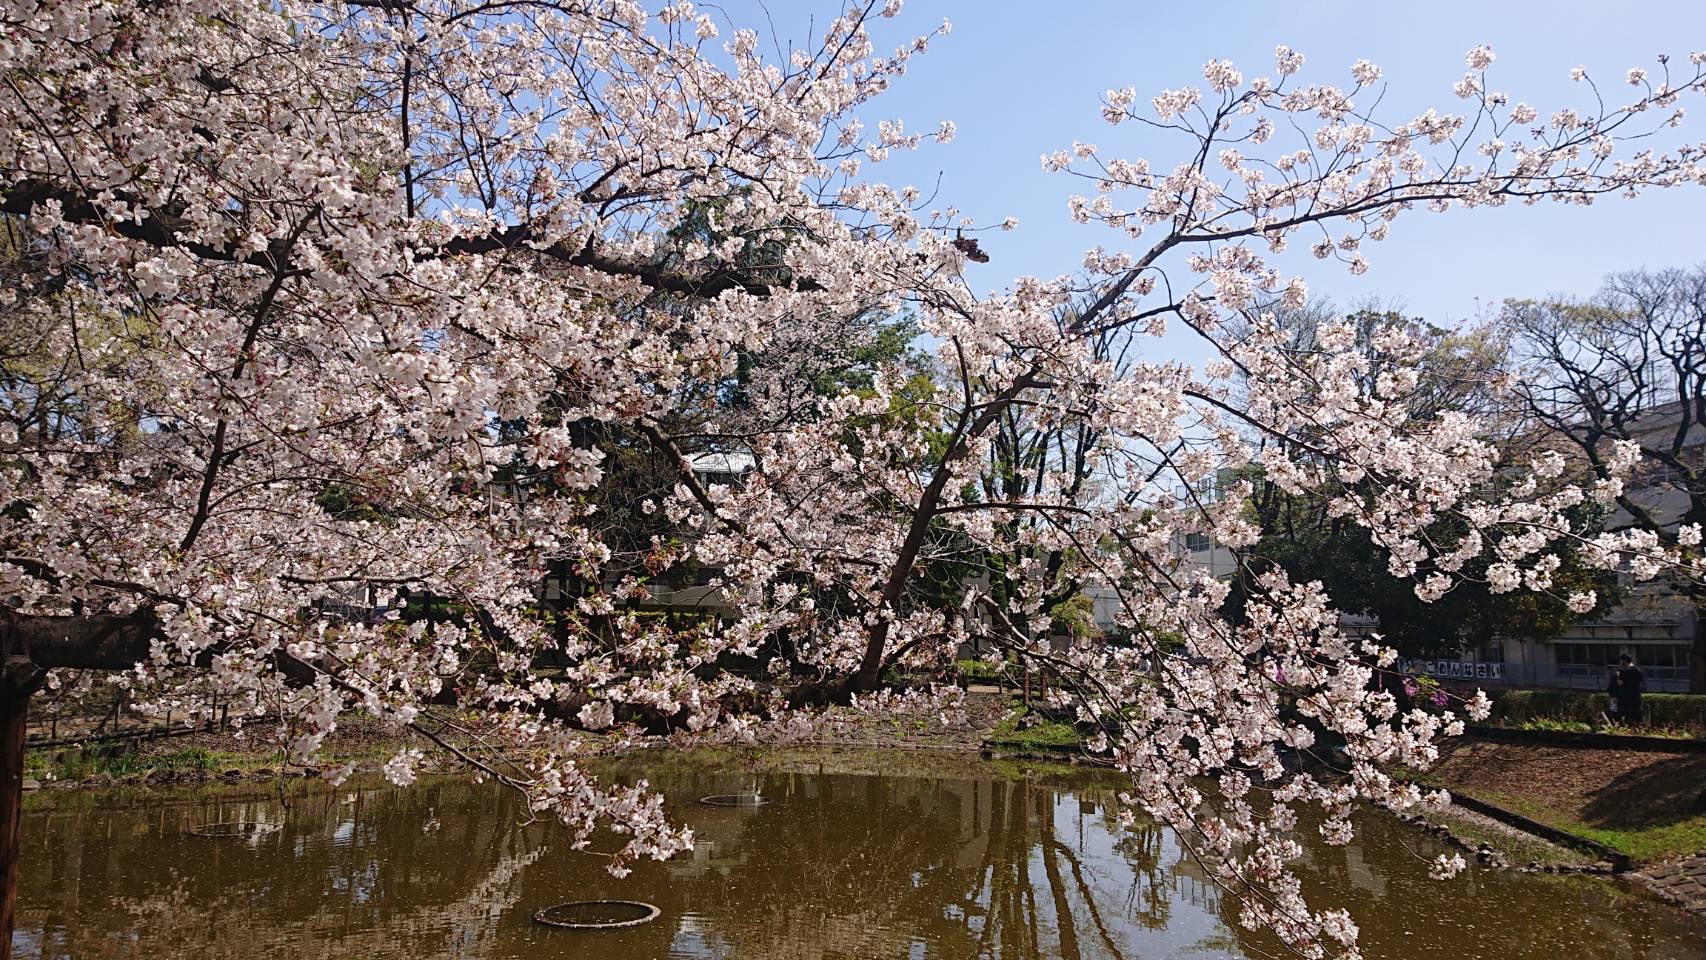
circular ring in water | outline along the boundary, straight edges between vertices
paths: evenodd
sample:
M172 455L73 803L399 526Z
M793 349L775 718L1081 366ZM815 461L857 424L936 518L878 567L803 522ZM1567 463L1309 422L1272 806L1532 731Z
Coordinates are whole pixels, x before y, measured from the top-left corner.
M260 836L281 829L280 824L257 821L221 821L187 828L185 832L196 837L219 839L228 838L244 838Z
M590 900L570 902L547 907L534 913L533 920L544 925L568 929L601 929L631 927L641 925L657 918L662 912L657 906L646 902L617 900Z
M770 803L769 798L756 794L724 794L704 797L700 798L700 803L717 806L742 807L755 807Z

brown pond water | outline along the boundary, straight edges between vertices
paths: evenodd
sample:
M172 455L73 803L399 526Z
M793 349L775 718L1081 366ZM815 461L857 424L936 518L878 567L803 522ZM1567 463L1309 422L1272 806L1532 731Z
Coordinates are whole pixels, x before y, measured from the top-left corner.
M593 958L615 960L670 958L1086 958L1261 957L1270 945L1238 933L1235 905L1205 881L1160 827L1118 828L1110 818L1111 780L977 763L936 763L923 775L832 774L811 763L755 772L735 765L660 759L643 770L700 838L695 852L668 863L641 863L625 881L608 877L598 856L572 850L561 833L545 825L519 826L520 805L505 791L448 780L425 782L411 789L294 787L285 806L276 790L218 788L145 794L40 794L26 808L16 955L25 958L143 958L147 960L276 960L283 958ZM1349 904L1371 960L1706 959L1706 926L1610 882L1474 870L1454 882L1429 881L1423 860L1438 848L1395 821L1369 816L1352 846L1312 845L1306 874L1312 895ZM658 920L624 931L553 930L533 923L533 911L561 901L594 898L649 900L662 910ZM186 835L186 828L226 820L265 820L280 827L264 835L214 840ZM774 801L755 808L705 806L696 798L755 788Z

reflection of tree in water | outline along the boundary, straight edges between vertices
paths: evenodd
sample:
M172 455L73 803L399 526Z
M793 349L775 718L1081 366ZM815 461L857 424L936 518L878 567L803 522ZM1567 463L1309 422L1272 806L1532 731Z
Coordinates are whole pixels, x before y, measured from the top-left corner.
M1238 929L1237 902L1220 894L1166 832L1148 825L1119 829L1110 791L1057 781L767 774L753 778L660 768L654 780L703 841L695 852L665 864L641 863L626 881L608 877L599 858L570 850L561 830L518 826L523 812L510 793L453 782L422 784L409 791L300 791L285 810L270 796L229 799L205 795L126 806L97 795L56 797L25 815L19 957L226 960L314 957L655 960L663 956L796 960L836 957L1031 958L1094 960L1185 955L1271 956L1276 945ZM1472 953L1518 960L1567 956L1613 956L1673 960L1706 958L1698 925L1604 886L1485 871L1446 885L1427 880L1424 859L1434 851L1397 823L1370 818L1350 847L1307 843L1301 872L1308 896L1349 901L1371 957L1437 960ZM540 929L529 920L532 910L564 899L647 899L664 910L660 920L631 930L585 932ZM185 827L221 820L279 821L281 830L250 839L207 840L184 836ZM756 809L705 808L691 799L757 788L776 802ZM1594 918L1588 924L1535 922L1558 916Z
M667 864L642 863L628 881L609 879L597 858L568 850L560 831L518 827L522 812L510 794L456 783L421 785L410 791L307 792L281 811L273 797L224 802L202 798L109 810L69 804L32 815L26 826L22 957L273 958L336 945L339 954L368 957L573 955L588 945L587 935L534 928L526 917L537 907L568 898L625 897L652 900L665 910L662 920L631 930L595 934L599 952L613 960L681 954L721 957L930 956L1113 958L1136 956L1129 939L1141 930L1166 928L1180 878L1164 864L1174 856L1157 828L1119 829L1099 790L1073 790L1032 781L769 774L739 782L739 790L759 789L776 802L756 809L711 808L679 800L738 788L727 776L662 771L656 781L700 835L699 850ZM184 827L219 820L282 820L282 829L251 840L204 840L183 836Z
M748 777L658 768L653 778L703 840L698 850L666 864L640 863L626 881L608 877L599 858L570 850L559 829L518 826L523 812L509 793L453 782L422 784L409 791L302 791L282 810L273 796L224 799L202 795L126 806L99 795L56 797L25 815L20 957L260 960L297 956L519 958L599 956L602 960L652 960L669 955L726 958L904 957L1109 959L1184 955L1265 955L1276 945L1238 929L1237 902L1222 896L1165 831L1149 826L1118 829L1111 791L1063 781L764 774ZM1307 842L1301 872L1308 896L1349 901L1371 957L1437 960L1470 952L1519 960L1563 956L1621 956L1670 960L1706 958L1698 924L1602 885L1482 871L1445 885L1426 880L1425 858L1437 851L1397 823L1370 818L1350 847ZM664 917L634 930L585 933L537 928L530 912L561 900L603 897L651 900ZM251 839L206 840L184 836L185 827L221 820L280 821L281 830ZM692 799L756 787L776 802L756 809L712 808ZM1588 924L1535 922L1557 916L1592 917Z
M543 831L522 831L511 796L450 785L403 791L314 792L292 801L282 829L251 840L210 840L184 836L184 828L216 820L282 818L271 798L209 805L199 800L147 808L142 819L130 808L51 810L29 818L21 888L25 893L19 920L24 957L173 957L199 955L236 958L297 956L306 944L343 941L365 957L405 957L482 952L476 948L490 917L513 906L518 887L512 879L544 852ZM429 808L440 818L440 830L425 834L420 826Z
M1117 832L1114 849L1133 869L1133 876L1126 901L1127 914L1149 929L1164 929L1170 922L1172 901L1178 897L1178 878L1173 872L1162 870L1166 832L1156 825L1145 822Z
M694 885L693 907L707 917L697 932L713 955L736 957L898 956L920 942L932 956L1115 958L1133 955L1126 942L1133 920L1146 927L1166 926L1168 889L1160 863L1164 846L1158 828L1117 831L1100 805L1034 782L831 777L770 779L762 789L780 802L745 813L729 855L700 861L703 882ZM1077 809L1080 829L1063 836L1056 820ZM1108 877L1109 854L1119 856L1132 872ZM1088 842L1101 843L1097 856L1086 856Z
M1169 889L1162 867L1163 835L1160 829L1142 824L1125 831L1113 826L1107 807L1079 798L1076 837L1060 836L1059 815L1073 799L1029 782L993 784L991 836L970 909L982 909L979 955L1009 957L1056 955L1072 960L1084 957L1124 957L1133 953L1124 940L1127 926L1133 921L1151 930L1167 926ZM1087 856L1083 816L1102 812L1095 832L1110 838L1111 848L1132 870L1122 901L1097 888L1099 863Z
M969 782L874 777L774 775L765 778L760 789L775 802L753 810L705 811L693 823L706 852L674 870L688 885L688 907L703 918L694 932L713 956L782 958L831 954L905 956L912 941L932 941L945 956L967 955L965 926L942 913L971 882L971 865L960 862L960 843L969 826L962 822L962 809L983 786ZM681 784L660 783L673 794L683 792ZM697 784L684 792L711 788Z
M1356 840L1336 847L1318 841L1317 822L1306 818L1298 827L1304 853L1297 866L1305 897L1310 903L1344 905L1361 930L1360 945L1366 957L1411 960L1455 960L1464 956L1497 957L1503 960L1552 960L1559 957L1613 957L1631 960L1699 960L1706 957L1706 926L1647 897L1625 892L1610 884L1578 877L1539 877L1506 870L1473 869L1448 882L1428 878L1428 860L1447 848L1394 819L1370 815L1359 820ZM1219 910L1226 931L1214 941L1223 949L1254 957L1284 955L1276 938L1241 928L1236 899L1221 897Z

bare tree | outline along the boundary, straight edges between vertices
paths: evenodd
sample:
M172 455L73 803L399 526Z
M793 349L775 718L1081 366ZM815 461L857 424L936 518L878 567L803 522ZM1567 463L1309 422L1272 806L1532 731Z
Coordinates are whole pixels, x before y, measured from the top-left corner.
M1639 445L1645 467L1615 498L1620 509L1607 526L1648 531L1666 545L1679 546L1679 531L1694 524L1706 524L1706 307L1706 264L1689 269L1645 270L1611 276L1595 296L1580 300L1558 298L1507 302L1502 316L1512 333L1520 384L1515 392L1525 412L1540 427L1564 441L1596 480L1609 479L1608 462L1615 444L1627 440ZM1706 689L1706 633L1697 629L1691 659L1691 689ZM1677 588L1699 612L1706 595L1699 585L1683 581Z

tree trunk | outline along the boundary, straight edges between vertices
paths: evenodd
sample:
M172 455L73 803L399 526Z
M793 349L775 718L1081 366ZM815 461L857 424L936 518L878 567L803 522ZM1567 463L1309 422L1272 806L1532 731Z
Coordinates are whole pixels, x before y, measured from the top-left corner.
M20 849L20 829L28 700L46 679L46 671L27 656L17 617L7 617L0 638L0 960L11 960Z
M0 872L0 930L0 960L11 960L18 876L24 752L29 693L12 689L0 683Z

